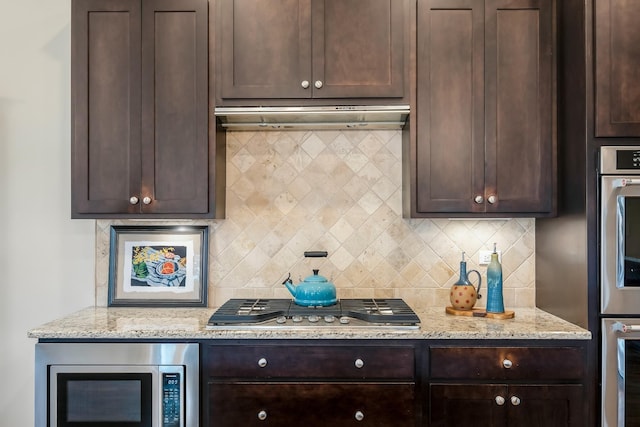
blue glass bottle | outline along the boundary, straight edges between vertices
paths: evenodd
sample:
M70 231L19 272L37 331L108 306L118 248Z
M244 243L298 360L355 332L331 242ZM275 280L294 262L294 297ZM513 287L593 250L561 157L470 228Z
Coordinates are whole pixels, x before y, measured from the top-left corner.
M496 249L496 245L494 242L494 250L491 255L491 259L487 269L487 298L486 311L489 313L504 313L503 290L502 268L501 267Z

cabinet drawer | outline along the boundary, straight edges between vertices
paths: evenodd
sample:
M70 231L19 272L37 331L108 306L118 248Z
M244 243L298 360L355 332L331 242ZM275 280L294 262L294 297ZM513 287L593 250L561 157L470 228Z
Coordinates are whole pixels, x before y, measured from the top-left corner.
M214 427L260 426L264 425L285 426L325 427L334 425L339 426L415 426L415 385L411 383L370 383L366 384L342 383L246 383L234 384L209 384L209 402L208 426Z
M430 358L431 378L450 379L484 379L499 380L503 379L566 380L580 380L584 374L584 361L581 349L572 347L547 348L541 347L524 347L520 348L502 347L431 347L430 352Z
M210 376L220 378L319 378L370 379L413 379L415 370L414 353L413 347L360 347L302 346L277 346L273 345L257 346L209 346L203 364Z

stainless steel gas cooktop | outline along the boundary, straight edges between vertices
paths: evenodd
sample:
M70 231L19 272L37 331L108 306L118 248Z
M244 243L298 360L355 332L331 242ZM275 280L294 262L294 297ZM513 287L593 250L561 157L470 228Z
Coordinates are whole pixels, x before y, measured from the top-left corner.
M418 329L420 320L413 310L401 299L341 299L335 305L320 307L309 307L297 305L292 299L230 299L217 310L209 319L207 329L291 329L315 327L320 328L369 328L392 329Z

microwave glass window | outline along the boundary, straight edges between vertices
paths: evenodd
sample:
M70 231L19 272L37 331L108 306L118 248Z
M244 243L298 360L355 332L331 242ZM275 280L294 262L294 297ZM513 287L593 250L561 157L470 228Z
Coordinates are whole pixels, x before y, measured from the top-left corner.
M67 417L69 422L141 422L141 382L137 380L131 380L97 381L89 380L87 381L68 381L67 386Z
M77 426L111 425L150 426L151 420L151 373L130 374L126 373L107 374L101 373L67 373L58 375L58 416L60 425Z
M640 286L640 197L625 197L624 228L624 285L627 286Z

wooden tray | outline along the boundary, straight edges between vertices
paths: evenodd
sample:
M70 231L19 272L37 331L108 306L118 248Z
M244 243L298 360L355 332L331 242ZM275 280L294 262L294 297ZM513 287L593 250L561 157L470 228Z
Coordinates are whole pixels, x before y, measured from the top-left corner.
M448 314L460 316L479 317L483 317L497 319L510 319L515 317L515 311L506 310L502 313L487 313L485 309L476 308L469 310L459 310L454 308L450 306L446 306L446 313Z

